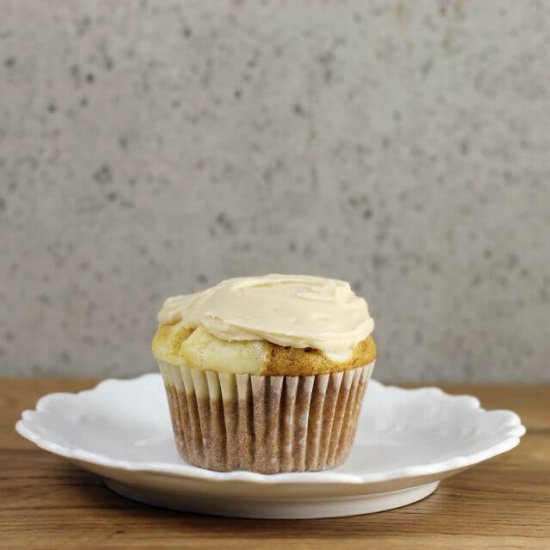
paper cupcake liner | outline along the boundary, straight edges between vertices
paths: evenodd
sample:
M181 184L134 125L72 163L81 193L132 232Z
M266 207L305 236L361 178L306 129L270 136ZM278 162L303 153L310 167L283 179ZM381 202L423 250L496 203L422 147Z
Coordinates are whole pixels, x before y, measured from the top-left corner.
M323 470L337 466L345 460L353 443L365 388L375 363L338 373L306 376L267 376L219 373L175 365L158 361L165 385L178 452L188 463L216 471L246 470L264 473Z

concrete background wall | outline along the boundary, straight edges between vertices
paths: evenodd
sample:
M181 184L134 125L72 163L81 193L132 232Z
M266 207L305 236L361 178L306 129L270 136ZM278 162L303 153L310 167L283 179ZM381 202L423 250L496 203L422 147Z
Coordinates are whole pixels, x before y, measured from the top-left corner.
M550 3L530 1L405 1L285 2L0 0L0 370L10 375L131 375L155 369L149 350L157 310L165 296L194 291L230 276L271 272L311 273L348 279L370 302L380 351L376 377L396 381L477 380L550 381Z

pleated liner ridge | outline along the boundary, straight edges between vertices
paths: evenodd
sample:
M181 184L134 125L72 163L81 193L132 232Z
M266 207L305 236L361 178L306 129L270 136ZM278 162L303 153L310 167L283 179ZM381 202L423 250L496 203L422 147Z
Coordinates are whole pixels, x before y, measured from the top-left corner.
M243 374L229 374L206 371L159 362L166 388L173 427L179 454L190 464L216 471L244 470L267 473L323 470L337 466L346 459L353 443L365 388L375 363L351 370L329 374L305 376L263 376Z

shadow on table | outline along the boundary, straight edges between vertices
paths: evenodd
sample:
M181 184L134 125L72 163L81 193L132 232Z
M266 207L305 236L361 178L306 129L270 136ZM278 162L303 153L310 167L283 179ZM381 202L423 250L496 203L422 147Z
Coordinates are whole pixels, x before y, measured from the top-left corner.
M397 529L401 532L410 533L426 532L435 521L441 527L441 515L452 513L453 497L454 492L452 482L442 485L436 493L424 500L404 508L373 514L340 518L289 520L248 519L202 515L169 510L139 503L123 497L110 490L98 476L77 470L86 478L86 483L81 483L73 488L79 493L79 498L86 507L108 511L113 526L118 534L126 534L138 525L141 532L146 531L148 537L154 539L156 535L184 533L188 536L212 539L222 538L226 539L267 538L327 538L350 537L350 528L356 536L361 533L368 534L388 534ZM67 465L67 468L78 470L75 466Z

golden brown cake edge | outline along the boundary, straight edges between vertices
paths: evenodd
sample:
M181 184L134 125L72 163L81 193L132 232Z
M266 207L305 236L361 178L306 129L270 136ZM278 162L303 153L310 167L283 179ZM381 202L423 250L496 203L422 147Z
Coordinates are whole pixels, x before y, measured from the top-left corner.
M336 362L332 360L319 350L308 348L283 347L265 340L261 342L264 349L263 360L263 365L259 365L257 374L269 376L284 375L290 376L297 375L304 376L344 371L372 363L376 358L376 345L374 339L371 335L354 346L350 359L342 362ZM193 333L194 329L184 327L181 322L168 325L159 326L152 343L153 354L155 358L176 365L180 365L195 368L202 368L187 361L178 353L183 342ZM230 370L238 374L238 367ZM243 340L243 344L248 342ZM227 368L223 371L228 372Z

